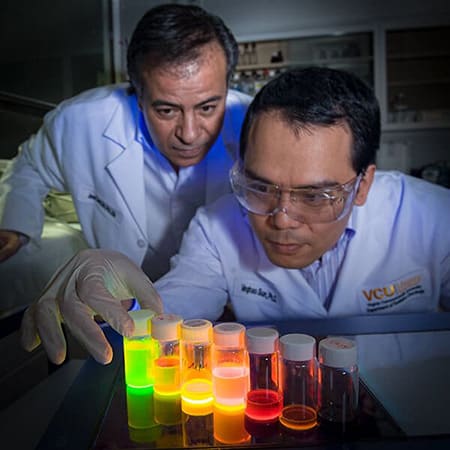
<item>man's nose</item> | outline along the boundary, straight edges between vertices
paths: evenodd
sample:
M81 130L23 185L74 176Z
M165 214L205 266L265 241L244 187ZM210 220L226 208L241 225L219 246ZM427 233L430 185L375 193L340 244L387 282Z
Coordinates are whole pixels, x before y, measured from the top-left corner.
M190 144L195 143L200 133L200 129L198 121L194 114L186 113L181 115L180 119L177 125L176 132L176 137L185 144Z
M291 218L288 213L290 205L290 194L286 192L280 194L280 196L277 208L273 212L272 217L273 225L279 229L294 228L299 226L299 222Z

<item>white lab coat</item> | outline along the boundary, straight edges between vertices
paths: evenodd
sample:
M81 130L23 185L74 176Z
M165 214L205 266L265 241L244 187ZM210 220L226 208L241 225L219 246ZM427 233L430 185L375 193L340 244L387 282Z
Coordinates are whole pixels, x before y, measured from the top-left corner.
M139 126L139 113L136 97L128 95L124 84L90 90L64 102L46 116L40 130L23 144L19 154L11 165L0 186L0 228L19 231L39 244L44 218L42 202L50 188L71 193L86 242L91 247L118 250L140 265L146 254L154 257L155 264L162 263L154 272L158 277L168 266L169 255L165 255L159 227L168 226L155 218L171 213L171 193L165 194L170 200L164 205L145 197L144 174L144 150L148 155L149 170L146 176L151 185L150 190L158 198L164 177L174 176L173 170L159 152L148 145ZM203 162L202 187L195 192L200 193L201 205L210 202L229 190L228 172L238 148L240 127L251 97L234 91L229 91L222 132ZM175 208L177 218L188 224L196 209L191 206L186 208L179 199ZM190 185L195 186L198 168L184 168L179 172L187 171ZM184 229L174 227L174 240L180 240ZM146 222L154 216L155 224Z
M303 277L300 270L282 268L271 264L251 228L246 215L231 194L206 207L199 209L183 239L179 254L172 259L173 269L155 284L168 311L179 313L185 318L202 317L214 320L220 316L229 298L238 321L252 321L283 320L298 317L323 318L333 316L429 311L437 311L440 299L450 308L450 190L395 172L377 172L366 205L353 209L349 224L356 231L349 244L332 300L328 311Z

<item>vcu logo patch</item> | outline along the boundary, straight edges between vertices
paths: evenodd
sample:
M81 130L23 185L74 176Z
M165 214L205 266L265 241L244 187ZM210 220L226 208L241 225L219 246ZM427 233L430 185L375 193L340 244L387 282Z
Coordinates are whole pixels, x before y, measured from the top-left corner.
M403 279L381 286L371 288L367 288L362 290L363 297L366 301L367 307L367 312L376 312L387 309L400 304L409 298L424 294L425 290L423 284L423 276L420 274L413 274L415 275L410 275Z

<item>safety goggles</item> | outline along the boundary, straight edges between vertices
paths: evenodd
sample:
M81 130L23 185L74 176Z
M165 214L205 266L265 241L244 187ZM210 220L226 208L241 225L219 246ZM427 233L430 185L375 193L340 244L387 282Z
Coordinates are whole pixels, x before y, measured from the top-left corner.
M237 161L229 172L230 180L233 191L239 202L247 211L258 215L273 216L282 211L292 219L306 224L323 223L330 223L339 220L348 214L351 208L363 174L361 173L345 183L324 187L305 187L284 189L277 185L267 183L253 178L247 174L241 161ZM289 206L280 207L281 200L289 198Z

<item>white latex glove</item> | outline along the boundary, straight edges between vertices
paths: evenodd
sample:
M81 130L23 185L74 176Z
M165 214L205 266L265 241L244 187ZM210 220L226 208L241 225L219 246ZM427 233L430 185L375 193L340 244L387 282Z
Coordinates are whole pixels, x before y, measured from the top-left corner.
M64 266L56 272L37 301L25 311L21 326L21 339L23 347L30 352L42 343L50 360L56 364L61 364L66 357L66 343L62 329L61 323L65 324L91 355L100 363L107 364L112 360L112 348L94 317L98 314L119 333L124 336L130 336L134 330L134 323L122 301L137 298L142 309L147 308L159 313L163 310L159 295L148 278L138 266L124 255L114 251L98 249L81 250Z

